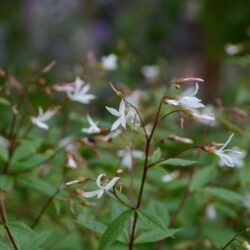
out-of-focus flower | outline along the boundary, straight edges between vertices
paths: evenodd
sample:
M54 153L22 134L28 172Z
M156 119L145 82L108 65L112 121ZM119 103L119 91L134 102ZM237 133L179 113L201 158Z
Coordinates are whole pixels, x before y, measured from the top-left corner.
M122 98L119 106L119 110L117 110L113 108L107 107L106 105L106 109L113 115L117 117L119 118L113 123L113 124L111 128L111 132L112 131L116 129L121 125L122 127L126 129L126 107L125 103L123 99Z
M178 105L182 106L186 108L196 109L197 108L205 107L205 105L201 103L201 100L194 96L197 94L199 86L196 82L196 87L195 89L191 88L186 90L181 96L174 99L166 99L165 101L167 104L176 106Z
M110 131L110 133L100 138L104 141L109 141L119 136L122 132L120 129L116 129L118 130Z
M101 59L101 62L103 69L108 70L110 71L115 70L117 69L117 65L118 57L114 54L113 53L107 56L103 56Z
M65 83L53 85L52 88L53 90L63 92L70 92L74 91L75 87L75 83L73 82L71 83Z
M135 90L128 96L126 96L126 102L133 105L134 107L138 108L140 99L142 92L139 90ZM137 124L141 123L138 115L136 111L133 107L129 107L127 115L127 120Z
M88 94L89 88L90 90L90 85L85 83L81 78L77 77L74 83L74 89L67 92L67 97L73 101L79 102L85 104L87 104L92 100L96 98L96 96L92 94Z
M145 78L149 81L155 81L159 76L160 71L159 66L155 65L146 65L142 67L141 72Z
M38 112L38 116L36 117L31 117L31 121L32 123L40 128L47 130L49 127L45 122L49 120L55 115L59 108L53 108L46 110L48 111L43 112L43 109L40 107L39 106Z
M10 144L9 140L6 138L2 136L0 136L0 146L2 146L6 148L8 148Z
M241 246L245 248L246 250L250 250L250 244L246 241L241 241Z
M167 137L169 138L168 139L173 141L177 141L185 144L192 144L193 142L194 141L189 138L182 137L175 135L171 135Z
M144 154L144 152L143 151L127 148L128 149L119 150L117 154L118 154L118 156L122 158L121 161L121 165L128 168L129 169L133 168L132 167L133 162L133 158L137 159L141 158Z
M97 126L98 122L94 122L90 116L88 115L87 114L87 118L89 125L90 123L90 127L86 128L83 128L81 131L88 134L99 133L101 131L99 127Z
M216 126L215 115L211 106L208 105L203 109L201 111L195 110L196 109L191 110L191 115L194 119L203 124L210 126Z
M214 151L213 153L217 155L220 159L220 165L223 165L221 164L231 167L237 167L243 166L243 162L242 160L244 157L244 152L242 151L237 150L233 149L227 149L225 150L226 147L230 142L234 134L231 134L229 138L223 146L219 149Z
M79 166L78 165L75 159L74 158L73 154L69 152L66 153L67 161L67 167L75 169Z
M161 177L161 182L166 183L167 183L173 180L175 178L170 174L166 174Z
M235 55L241 52L244 48L242 44L226 44L224 48L225 48L226 55L227 54L231 56Z
M228 150L228 155L232 160L234 164L235 167L243 167L244 165L244 159L246 155L246 151L244 151L238 148L238 147L234 147L230 150ZM221 159L220 158L219 165L221 166L225 166L225 161L224 161Z
M217 213L214 205L213 204L209 204L206 208L206 217L211 220L212 220L216 219L217 215Z
M106 174L101 174L97 177L96 182L96 183L99 188L97 190L89 192L80 191L80 195L85 198L88 198L96 196L99 200L107 190L108 191L112 189L120 178L119 177L115 177L108 182L107 183L107 178Z

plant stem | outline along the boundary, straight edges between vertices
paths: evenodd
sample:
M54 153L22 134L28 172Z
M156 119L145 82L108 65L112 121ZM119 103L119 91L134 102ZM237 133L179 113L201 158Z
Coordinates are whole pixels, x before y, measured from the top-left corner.
M5 205L3 199L4 198L0 198L0 213L4 228L12 244L14 249L17 250L18 250L17 244L16 244L13 236L9 228L8 227L7 223L8 223L7 213L6 212Z
M137 210L140 208L141 204L144 187L146 180L148 168L148 161L150 149L151 141L152 139L159 120L160 111L165 98L165 93L164 95L160 102L156 115L155 115L153 127L151 132L149 136L148 137L145 133L146 143L145 156L143 172L141 184L138 198L137 203L134 214L134 218L132 226L132 230L129 243L129 250L132 250L133 248L134 239L135 235L135 231L138 219L138 215Z

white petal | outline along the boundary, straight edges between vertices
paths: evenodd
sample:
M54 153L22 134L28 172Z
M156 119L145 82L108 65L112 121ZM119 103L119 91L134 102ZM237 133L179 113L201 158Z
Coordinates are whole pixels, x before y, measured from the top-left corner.
M124 127L126 130L126 118L125 117L121 117L120 120L120 122L123 128Z
M109 107L106 106L106 108L112 115L116 116L120 116L120 112L113 108Z
M117 130L116 129L120 126L121 122L121 118L119 118L112 124L111 131Z
M107 191L113 188L113 187L120 178L119 177L115 177L103 188Z
M124 100L122 99L119 106L119 113L122 114L125 112L126 106Z
M96 183L98 186L99 187L102 189L103 187L101 181L104 176L106 177L106 174L101 174L97 177L96 182Z
M166 102L170 105L174 105L175 106L179 105L179 101L174 99L168 99Z
M205 107L205 105L201 103L200 104L201 100L195 97L184 96L186 97L182 97L180 100L180 104L184 106L192 108L196 108Z
M101 193L103 191L100 189L97 190L88 192L85 192L81 193L81 196L87 198L93 197L96 196L98 197Z
M229 144L231 140L234 135L234 133L232 133L229 138L225 143L222 148L219 149L222 150Z
M97 197L99 199L103 196L104 192L104 189L100 189L98 194Z

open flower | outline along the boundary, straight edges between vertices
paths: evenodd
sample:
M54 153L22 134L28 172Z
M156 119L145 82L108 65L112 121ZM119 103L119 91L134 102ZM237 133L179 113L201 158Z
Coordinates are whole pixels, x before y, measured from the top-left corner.
M103 69L113 71L111 70L116 70L117 68L117 62L118 58L115 54L111 54L107 56L103 56L101 59L101 61Z
M231 167L238 167L243 166L243 162L242 159L244 156L244 152L242 151L237 150L233 149L225 149L230 142L234 134L231 134L229 138L223 146L219 149L214 151L214 155L215 153L220 159L220 165L223 165L221 164Z
M157 65L146 65L142 67L141 72L145 78L149 81L153 82L154 81L158 78L160 71L159 66Z
M197 121L203 124L211 126L215 126L216 124L214 113L211 108L213 108L210 106L206 106L201 112L197 110L193 109L191 111L191 116Z
M89 192L83 192L85 191L80 192L80 195L85 198L88 198L96 196L99 200L107 190L108 191L112 189L115 185L119 179L119 177L115 177L108 182L107 183L107 178L106 174L101 174L97 177L96 182L96 183L99 188L97 190ZM102 179L105 178L105 180Z
M31 117L31 121L32 123L40 128L47 130L49 127L45 122L51 119L55 114L58 110L58 108L56 108L50 109L45 112L43 112L43 110L40 106L38 109L38 116L36 117Z
M143 151L132 149L126 148L128 149L119 150L117 154L118 154L118 156L122 158L121 161L121 165L128 168L129 169L131 169L133 164L133 158L138 159L142 157L144 153Z
M87 104L92 100L96 98L96 96L92 94L88 94L89 88L90 90L90 85L85 83L81 78L77 77L74 83L74 89L67 92L67 94L68 98L72 100L72 101L76 101L85 104Z
M111 128L111 132L112 131L116 129L121 125L122 127L126 129L126 115L125 110L126 112L126 107L125 103L123 99L122 98L119 106L119 110L117 110L113 108L107 107L106 105L106 109L113 115L118 117L118 118L113 124Z
M94 122L90 116L88 115L87 114L87 118L89 125L90 123L90 127L86 128L83 128L81 131L88 134L99 133L101 131L99 127L97 126L98 122Z
M196 82L196 86L195 91L192 87L192 89L187 89L181 96L174 99L166 99L166 101L165 101L167 104L176 106L178 105L182 106L186 108L190 108L194 109L198 108L205 107L205 105L201 103L201 100L194 96L197 94L199 86Z

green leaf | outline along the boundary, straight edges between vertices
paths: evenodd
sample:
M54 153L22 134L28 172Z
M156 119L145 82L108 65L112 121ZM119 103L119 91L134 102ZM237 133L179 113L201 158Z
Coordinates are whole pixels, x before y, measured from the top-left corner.
M5 163L8 159L8 150L5 146L1 145L0 146L0 159L2 159Z
M243 196L236 192L222 188L212 187L203 189L202 188L202 192L209 195L214 196L220 199L229 203L235 204L242 205L244 200Z
M118 216L108 227L102 237L100 241L99 248L99 250L103 250L108 249L117 238L123 231L125 223L128 221L129 217L133 214L133 210L127 210Z
M49 196L53 195L56 191L56 188L52 185L50 183L46 182L41 179L38 179L34 177L26 176L21 176L23 177L18 179L18 183L23 186L34 189L40 192Z
M11 105L8 99L1 97L0 98L0 104L2 105L6 105L7 106Z
M192 179L192 182L190 187L190 191L193 191L198 190L203 186L210 182L212 180L217 176L217 169L214 167L210 167L212 166L204 168L198 170L194 175Z
M87 217L83 216L85 217L79 217L81 218L77 221L75 222L90 230L95 232L103 234L106 231L107 227L107 226L100 222L99 222L88 216L89 217L85 216Z
M169 159L168 159L160 163L162 165L180 166L188 166L193 165L197 163L197 161L183 159L177 158L171 158Z
M157 230L153 230L146 232L141 233L135 240L135 244L145 243L154 242L165 239L165 238L169 237L173 237L175 233L179 232L182 229L168 229L165 231Z
M148 212L149 211L139 210L138 212L139 218L144 225L149 229L154 229L160 231L166 232L166 222L164 221L154 213Z
M10 190L12 188L13 184L13 178L9 176L3 175L1 176L0 177L0 190Z
M51 235L52 231L46 231L38 233L37 233L33 235L32 236L22 247L22 249L29 250L36 250L41 249L40 247L46 242L47 238Z
M33 232L31 228L30 228L25 224L21 222L11 222L7 223L8 227L12 234L16 243L19 247L21 250L21 246L32 236Z
M154 163L160 160L161 156L161 152L160 148L157 148L153 153L151 157L150 158L150 162Z
M49 156L42 154L38 154L38 153L30 157L25 159L26 160L21 160L18 162L12 164L12 172L16 172L25 170L34 168L34 167L38 166L48 159L49 157Z
M0 242L0 250L12 250L13 248L6 244L2 242Z

